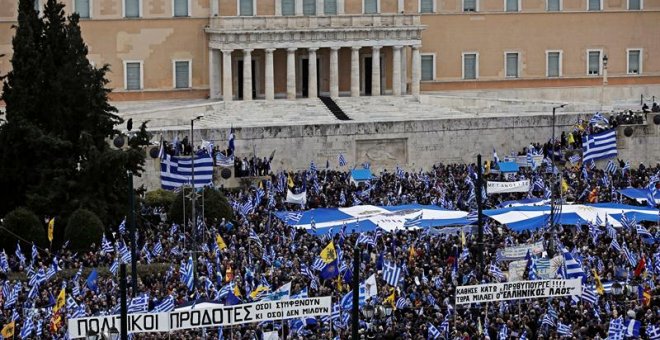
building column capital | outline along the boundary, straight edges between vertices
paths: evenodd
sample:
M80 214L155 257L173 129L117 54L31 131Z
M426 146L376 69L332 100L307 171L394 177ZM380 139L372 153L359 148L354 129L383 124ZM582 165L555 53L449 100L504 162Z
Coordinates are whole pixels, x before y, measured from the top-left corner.
M401 45L395 45L391 47L395 50L400 50L404 47Z
M309 49L308 47L308 52L313 53L317 52L319 48L315 47L310 47Z
M414 50L419 50L421 47L421 45L413 45L410 47Z
M225 54L231 54L233 51L233 49L221 49L222 53Z
M271 54L277 49L273 48L266 48L265 51L267 53Z
M377 46L372 46L372 49L375 50L379 50L383 47L381 46L375 45Z
M293 47L291 48L287 48L287 52L290 54L294 53L296 52L298 48L297 47Z
M354 51L358 51L363 47L361 46L351 46L351 49Z
M255 50L253 49L244 49L242 50L245 55L249 54Z
M342 48L338 46L333 46L329 48L334 51L337 51Z

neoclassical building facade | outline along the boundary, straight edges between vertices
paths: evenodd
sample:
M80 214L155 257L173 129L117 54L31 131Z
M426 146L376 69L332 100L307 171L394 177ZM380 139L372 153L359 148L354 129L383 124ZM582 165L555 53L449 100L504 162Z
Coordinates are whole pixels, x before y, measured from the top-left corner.
M210 98L218 100L268 100L323 96L417 95L426 92L511 88L660 84L660 0L63 0L67 11L80 13L84 37L89 47L89 60L97 65L109 64L112 72L108 76L115 100ZM11 42L17 7L16 0L0 0L0 53L11 55ZM0 58L0 75L10 70L9 57ZM44 0L35 0L35 8L42 8Z

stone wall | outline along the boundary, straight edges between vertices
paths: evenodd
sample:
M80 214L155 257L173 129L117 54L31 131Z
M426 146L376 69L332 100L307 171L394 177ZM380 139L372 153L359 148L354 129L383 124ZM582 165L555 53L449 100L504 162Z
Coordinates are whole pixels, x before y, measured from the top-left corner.
M407 170L427 168L436 163L475 162L477 154L481 153L484 159L491 159L494 147L500 157L521 149L531 142L545 143L552 135L552 115L456 119L443 119L420 121L353 123L255 128L235 128L236 138L235 142L237 155L251 157L254 149L259 157L267 157L276 150L272 170L298 170L308 168L311 161L315 162L318 168L324 168L327 160L332 168L338 168L338 155L343 153L349 165L343 169L359 166L364 162L370 162L373 170L378 171L384 168L392 170L398 165ZM653 115L649 115L647 125L633 127L632 137L625 137L621 126L618 132L619 158L629 160L634 167L641 162L647 164L660 162L660 125L653 124ZM157 160L149 159L145 167L147 171L136 181L136 185L145 184L150 190L159 186L159 172ZM561 131L569 131L578 118L588 119L591 115L561 114L557 116L556 135L560 137ZM208 140L227 141L227 129L196 130L195 141ZM172 140L175 131L168 131L162 136L167 140Z

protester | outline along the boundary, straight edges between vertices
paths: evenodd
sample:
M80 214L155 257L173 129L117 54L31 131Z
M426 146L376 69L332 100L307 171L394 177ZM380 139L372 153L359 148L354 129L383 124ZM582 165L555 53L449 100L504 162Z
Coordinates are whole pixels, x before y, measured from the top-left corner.
M203 219L196 232L199 252L190 253L193 237L192 223L184 226L163 222L151 225L146 217L138 236L139 266L165 264L165 270L149 270L128 293L137 292L138 299L146 294L149 302L140 306L134 298L130 310L134 312L167 311L177 306L207 301L231 304L259 300L255 292L266 285L273 291L291 281L291 296L331 296L334 305L340 306L351 289L354 247L359 249L360 282L375 274L377 294L366 299L361 307L360 338L544 339L568 336L577 339L604 339L622 323L633 337L660 335L660 229L657 223L631 223L618 230L591 224L518 232L487 219L482 245L470 227L461 231L400 230L389 234L382 230L357 234L346 228L320 237L290 227L271 213L285 210L294 213L303 208L347 207L364 204L383 206L414 204L435 205L452 210L474 211L476 207L475 191L477 164L437 164L426 171L382 170L369 183L351 184L350 172L330 169L328 161L325 170L312 165L308 171L271 173L261 187L223 192L235 209L235 221ZM2 286L2 326L15 321L17 335L24 333L37 338L66 339L68 319L119 313L118 262L130 263L126 229L123 223L85 252L74 253L65 246L60 249L25 249L0 256L0 269L6 274ZM543 155L542 165L532 162L513 175L500 174L491 164L496 164L497 156L483 166L486 180L531 180L530 192L487 195L483 209L495 208L505 201L562 196L566 202L583 203L610 202L637 203L618 194L617 189L632 187L643 188L658 181L660 164L635 167L611 162L606 169L597 169L589 163L573 162L568 155L577 148L576 140L589 125L564 135L560 140L526 146L522 155ZM607 288L614 282L623 286L622 293L609 288L595 299L585 297L519 300L456 306L454 300L457 286L506 281L510 262L498 255L505 248L541 241L547 254L528 260L538 264L557 256L565 262L569 257L579 263L584 277L584 290L598 291L596 274ZM176 339L217 338L260 339L264 332L277 330L293 339L350 338L350 307L338 313L301 323L291 320L222 328L174 332L168 335ZM323 280L315 264L320 252L332 242L339 260L338 276ZM284 203L288 190L297 192L306 188L306 207ZM197 281L193 290L187 283L185 269L191 255L196 257ZM391 286L383 273L389 264L401 269L401 279ZM551 165L553 147L568 159L560 171ZM56 298L64 286L67 300L62 310L55 312ZM143 208L143 216L158 215L165 221L164 208ZM133 339L161 339L165 334L135 333ZM63 269L86 269L72 277L56 273ZM525 280L535 278L531 263L522 275ZM568 278L572 275L558 269L552 278ZM265 158L249 166L271 163Z

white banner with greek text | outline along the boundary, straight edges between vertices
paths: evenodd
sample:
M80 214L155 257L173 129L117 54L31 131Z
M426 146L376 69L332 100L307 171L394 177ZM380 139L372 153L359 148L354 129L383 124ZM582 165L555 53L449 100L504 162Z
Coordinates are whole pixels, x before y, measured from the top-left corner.
M520 192L528 192L530 187L530 180L525 180L521 181L507 182L503 182L487 181L487 194L507 193Z
M510 300L544 298L581 295L582 291L581 278L569 280L541 280L498 283L457 287L455 305Z
M310 298L274 301L266 301L229 306L222 306L198 309L183 309L170 312L133 314L128 314L128 333L167 332L189 329L204 328L213 328L260 322L326 315L330 315L332 308L331 297L317 297ZM69 338L79 338L84 337L91 331L101 332L114 328L121 331L120 315L104 316L72 319L68 320Z
M531 244L525 244L511 247L507 247L502 250L497 250L501 254L497 257L501 260L517 260L525 258L528 251L532 254L530 255L540 256L544 250L544 246L542 241Z

